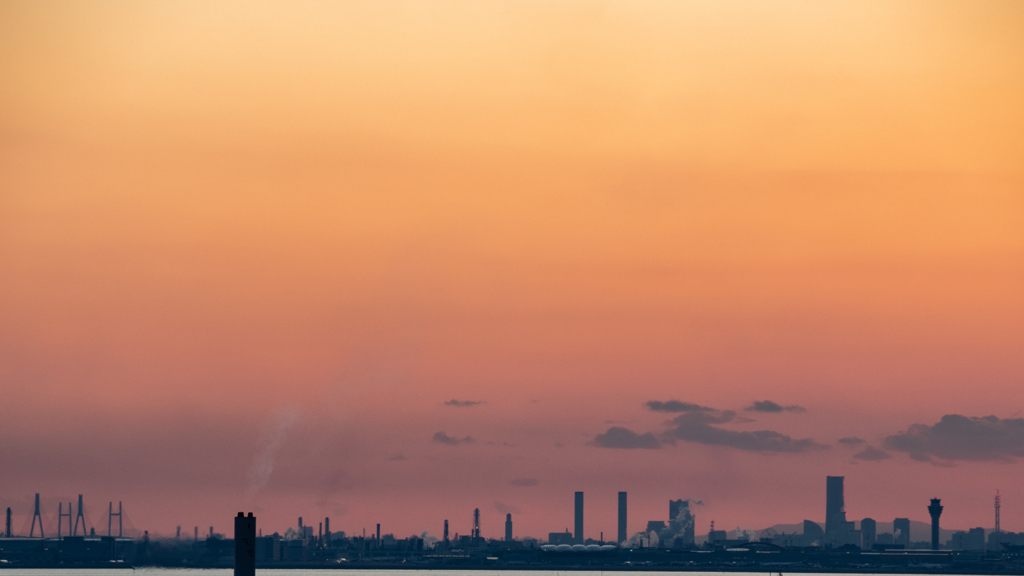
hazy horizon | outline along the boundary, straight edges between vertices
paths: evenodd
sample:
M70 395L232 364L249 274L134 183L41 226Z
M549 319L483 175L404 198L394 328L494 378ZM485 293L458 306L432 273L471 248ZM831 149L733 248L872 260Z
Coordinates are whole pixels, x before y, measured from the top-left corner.
M1024 531L1024 395L1024 3L1007 1L524 2L3 2L0 11L0 507L42 494L52 516L57 498L84 496L94 510L120 500L136 528L164 534L212 526L224 533L237 510L256 511L262 526L282 530L301 516L353 534L376 525L395 535L469 531L473 509L480 507L485 535L499 535L505 512L513 512L517 535L543 536L572 526L573 491L586 491L586 538L612 535L618 491L629 491L630 533L668 515L668 499L698 499L696 529L758 527L824 517L826 475L845 476L848 519L926 518L929 498L942 498L945 527L991 526L995 491L1002 491L1002 530Z

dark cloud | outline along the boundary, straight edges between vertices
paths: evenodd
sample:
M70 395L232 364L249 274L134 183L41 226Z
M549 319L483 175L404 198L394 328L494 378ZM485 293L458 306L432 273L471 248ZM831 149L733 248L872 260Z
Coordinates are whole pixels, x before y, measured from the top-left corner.
M402 454L394 454L387 459L390 461L402 461L406 460L406 456Z
M865 442L865 440L858 437L845 437L838 440L839 443L850 446L861 444Z
M448 445L455 445L472 443L476 441L470 436L462 438L452 437L447 435L443 430L433 435L432 441L436 443Z
M514 514L520 514L520 509L513 505L508 505L503 503L499 501L495 501L493 504L494 509L498 512L503 515L511 513Z
M470 407L479 405L483 403L483 401L463 400L451 399L453 400L445 401L443 404L447 406L460 407Z
M761 401L753 401L752 405L746 408L747 411L774 413L786 411L793 412L805 412L806 409L797 405L792 405L784 406L769 400L765 400Z
M539 480L532 478L517 478L510 481L509 484L514 486L523 487L530 487L535 486L539 484Z
M598 434L590 444L596 446L605 448L626 449L657 449L661 445L652 433L638 434L626 428L613 426L609 428L604 434Z
M724 446L749 451L798 453L828 448L809 439L794 439L787 435L770 430L752 431L735 431L719 428L712 425L733 422L736 418L735 412L730 410L712 412L692 412L679 415L670 421L674 426L664 434L665 440L669 442L680 440L708 445Z
M907 453L913 460L930 461L932 457L948 460L993 461L1013 462L1016 458L1024 456L1024 418L1000 419L994 416L980 417L971 417L955 414L946 414L935 425L913 424L905 431L887 437L884 442L884 448Z
M854 455L853 458L868 461L878 461L891 458L890 454L882 450L877 449L871 446L868 446L862 451Z
M651 411L679 413L680 412L706 412L713 411L715 409L695 404L676 400L661 401L653 400L647 402L646 405Z

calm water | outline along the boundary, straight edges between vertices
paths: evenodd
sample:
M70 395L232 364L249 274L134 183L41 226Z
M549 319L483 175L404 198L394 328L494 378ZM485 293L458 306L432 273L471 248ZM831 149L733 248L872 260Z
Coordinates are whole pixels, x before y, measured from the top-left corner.
M398 570L376 569L371 570L351 569L337 570L259 569L256 576L408 576L413 572L425 572L432 576L602 576L606 572L598 571L583 571L531 570L526 572L513 570ZM0 576L129 576L212 576L232 576L233 569L176 569L143 568L135 569L0 569ZM687 576L768 576L779 576L779 572L685 572ZM626 571L607 572L619 576L665 576L666 572ZM828 573L830 574L802 573L798 576L864 576L864 573L856 574Z

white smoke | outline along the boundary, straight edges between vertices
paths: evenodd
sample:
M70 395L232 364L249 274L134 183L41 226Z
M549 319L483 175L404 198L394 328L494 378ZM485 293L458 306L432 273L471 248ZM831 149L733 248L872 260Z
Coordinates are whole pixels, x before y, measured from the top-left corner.
M438 542L438 538L429 534L429 531L426 530L422 532L421 537L424 541L424 549L433 549Z
M621 544L621 547L630 549L658 547L660 540L656 531L647 532L638 532Z
M247 474L247 495L251 498L267 485L273 472L276 455L283 443L288 431L297 421L299 417L299 411L295 408L289 408L280 414L275 425L266 436L263 448L257 456Z

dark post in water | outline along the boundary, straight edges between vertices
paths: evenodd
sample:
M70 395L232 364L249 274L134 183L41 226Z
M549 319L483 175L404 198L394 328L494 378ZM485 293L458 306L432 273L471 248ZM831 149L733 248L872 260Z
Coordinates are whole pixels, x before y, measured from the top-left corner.
M251 511L246 518L240 511L235 519L234 536L235 549L234 558L234 576L255 576L256 519Z

